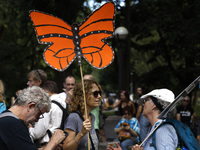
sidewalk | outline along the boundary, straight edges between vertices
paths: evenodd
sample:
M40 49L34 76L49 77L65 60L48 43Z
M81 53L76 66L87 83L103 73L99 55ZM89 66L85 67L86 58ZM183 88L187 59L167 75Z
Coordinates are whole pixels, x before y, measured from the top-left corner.
M106 142L99 142L99 150L105 150L107 149L107 145L108 143L113 141L117 138L117 134L114 131L114 129L121 118L121 116L111 115L112 116L108 116L105 120L104 129L104 135L106 139Z
M97 150L106 150L107 148L107 142L100 142L99 145L99 149Z

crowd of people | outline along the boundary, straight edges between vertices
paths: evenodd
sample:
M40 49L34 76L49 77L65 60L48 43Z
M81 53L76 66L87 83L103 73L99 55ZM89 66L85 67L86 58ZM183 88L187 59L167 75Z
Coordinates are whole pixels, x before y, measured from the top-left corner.
M88 145L88 140L86 134L90 133L91 148L95 147L96 150L98 146L98 140L94 126L95 122L95 117L91 112L94 108L99 107L103 92L100 85L92 79L89 75L84 77L85 79L83 83L76 83L74 76L67 76L63 83L63 92L58 93L58 88L56 82L47 80L47 74L41 69L29 71L27 78L27 88L21 90L21 89L16 92L16 96L11 107L6 110L6 106L3 100L4 89L3 82L0 82L0 93L2 106L2 112L0 116L0 149L7 149L11 150L18 149L62 149L87 149ZM61 105L64 109L68 111L68 116L63 128L61 130L61 120L64 112L61 110L59 105ZM83 99L83 86L85 89L86 100ZM8 129L12 127L12 130Z
M176 129L170 124L166 124L157 129L164 120L160 119L158 119L159 114L171 103L173 102L175 98L173 92L167 89L157 89L150 92L146 94L142 94L140 89L138 89L138 94L139 96L136 117L139 122L140 128L139 136L141 141L137 143L136 141L132 140L132 150L148 150L152 149L167 150L177 149L178 147L183 149L188 150L185 145L180 146L180 140L177 133ZM171 116L171 117L180 121L187 126L190 127L196 114L195 113L191 106L192 105L188 106L189 102L188 100L187 105L185 101L185 99L189 100L189 99L187 95L182 101L182 105L181 105L177 107L177 112L176 116ZM122 139L124 140L119 140L119 144L117 141L115 147L111 146L108 147L108 150L126 150L128 146L130 146L131 145L127 143L126 148L124 148L124 144L123 142L127 140ZM192 142L194 143L194 149L200 149L199 145L200 143L198 143L197 144L198 136L199 135L195 136L194 135L194 140ZM124 127L120 127L123 128L119 130L120 124L117 124L115 131L118 132L118 131L123 130ZM141 114L147 120L141 120ZM122 116L122 120L127 118L128 117ZM154 137L153 138L152 133L156 132ZM125 131L130 131L130 129L125 129ZM136 127L137 126L138 122L135 122ZM121 122L121 120L119 121L122 123L127 122L125 121ZM146 123L142 123L141 122L141 121L145 121ZM142 110L140 110L140 106L142 106ZM121 135L119 132L119 133L119 139ZM189 137L183 137L187 139ZM131 135L134 136L133 132ZM147 127L147 124L151 124L149 125ZM153 141L155 141L155 146ZM189 124L186 123L189 121ZM195 141L195 137L197 138ZM142 134L140 133L145 132ZM181 131L184 132L184 130ZM141 144L142 141L142 146Z
M37 69L29 72L27 76L27 88L21 89L16 92L16 96L11 107L7 109L4 99L4 88L3 81L0 80L0 149L4 150L33 149L49 149L47 150L60 149L66 150L73 149L81 150L88 149L88 145L93 150L98 150L99 136L103 129L100 124L102 123L101 117L102 109L108 110L117 108L118 112L114 113L122 117L113 130L119 137L113 141L118 141L116 144L117 147L109 146L107 150L127 150L129 146L132 146L132 150L167 149L171 150L176 148L178 145L178 137L176 131L172 125L166 125L159 128L156 133L156 146L152 147L152 135L147 139L145 139L156 127L162 120L157 118L164 108L174 101L174 96L173 92L167 89L158 89L148 92L141 87L137 87L137 98L131 100L128 92L122 89L119 94L119 100L110 102L108 105L104 105L103 90L92 75L88 74L84 76L82 81L76 83L76 79L71 75L66 77L63 83L63 91L59 93L56 82L47 79L47 74L42 69ZM186 96L176 110L176 115L174 118L182 122L186 125L190 127L195 137L200 141L200 125L194 131L194 121L197 115L191 105L191 100L189 96ZM62 121L64 114L67 114L66 119L64 123ZM140 145L141 141L144 144Z

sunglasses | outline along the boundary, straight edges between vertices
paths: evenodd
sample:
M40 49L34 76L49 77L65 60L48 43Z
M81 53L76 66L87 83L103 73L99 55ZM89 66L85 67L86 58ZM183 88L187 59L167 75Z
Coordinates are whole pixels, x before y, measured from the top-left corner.
M145 98L144 100L143 98L143 104L152 99L148 98Z
M96 99L97 98L99 94L101 97L102 91L95 91L94 90L93 95Z

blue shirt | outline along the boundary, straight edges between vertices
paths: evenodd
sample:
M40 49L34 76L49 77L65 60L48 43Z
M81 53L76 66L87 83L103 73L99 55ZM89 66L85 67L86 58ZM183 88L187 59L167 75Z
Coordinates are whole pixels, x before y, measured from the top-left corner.
M0 114L4 111L6 110L6 104L2 102L0 102Z
M123 123L128 123L129 124L131 129L138 133L138 135L136 139L137 142L139 142L140 127L137 119L133 117L134 118L132 118L129 120L125 119L127 118L122 118L119 122L115 128L116 129L117 129L121 126L119 125ZM133 137L134 137L132 134L130 135Z
M178 145L178 137L176 133L176 131L173 126L169 124L164 124L166 125L163 125L159 128L157 129L156 134L156 146L157 150L176 150L176 148ZM155 148L152 143L153 143L152 139L152 135L144 142L143 146L144 150L155 150ZM154 128L163 120L160 120L156 122L151 129L151 131L149 133L154 130Z

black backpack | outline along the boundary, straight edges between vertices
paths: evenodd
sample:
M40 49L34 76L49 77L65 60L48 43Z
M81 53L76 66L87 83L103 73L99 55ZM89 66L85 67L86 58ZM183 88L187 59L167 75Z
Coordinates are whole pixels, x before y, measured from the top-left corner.
M59 105L59 107L63 112L61 123L61 124L59 128L59 129L64 130L64 125L65 121L68 116L68 112L67 109L68 111L68 106L67 104L65 109L59 102L58 102L54 100L51 101L51 102L57 105L58 107ZM51 138L52 134L50 130L48 128L47 132L50 138Z
M65 121L68 116L68 106L67 104L65 109L59 102L58 102L54 100L51 101L51 102L59 106L59 107L63 112L62 119L60 127L61 130L64 130L64 125Z

